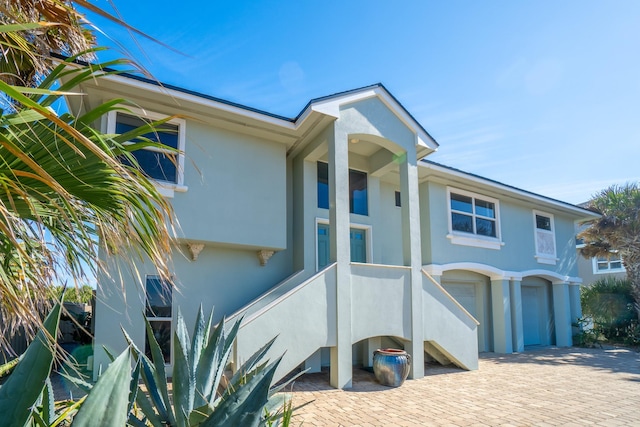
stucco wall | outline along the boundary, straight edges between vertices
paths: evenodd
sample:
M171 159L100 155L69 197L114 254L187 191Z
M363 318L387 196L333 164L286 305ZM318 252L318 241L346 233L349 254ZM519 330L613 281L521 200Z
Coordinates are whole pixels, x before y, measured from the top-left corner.
M549 270L563 275L578 276L575 252L575 239L573 218L553 211L547 212L554 215L556 250L558 261L556 265L540 263L536 260L535 237L533 210L548 211L534 204L526 205L521 202L502 197L497 197L489 191L481 192L458 186L451 188L467 191L499 200L499 211L502 246L498 249L491 249L455 244L447 237L449 216L446 185L432 182L423 182L420 187L421 198L429 201L421 203L421 216L428 215L428 219L422 218L422 225L428 229L422 235L424 264L444 264L458 262L472 262L490 265L500 269L512 271L523 271L536 269Z

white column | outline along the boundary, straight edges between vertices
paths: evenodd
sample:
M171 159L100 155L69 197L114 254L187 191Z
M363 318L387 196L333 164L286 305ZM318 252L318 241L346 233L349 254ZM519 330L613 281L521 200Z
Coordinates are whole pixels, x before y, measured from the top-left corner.
M491 279L491 288L492 311L494 346L494 352L499 353L513 353L512 339L511 318L511 307L509 287L510 287L509 280L501 279Z
M569 294L569 285L565 282L555 282L552 284L553 292L553 297L554 317L555 325L556 345L560 347L567 347L572 345L571 309L571 306Z
M522 311L521 281L513 279L510 282L511 318L513 352L524 352L524 347L523 316Z
M415 152L407 152L404 161L400 163L401 204L403 243L403 252L404 266L411 266L411 304L409 313L411 325L410 343L404 349L411 355L412 361L409 376L413 379L422 378L424 374L424 339L422 305L422 263L420 223L418 177L417 162Z
M330 377L330 384L337 388L350 388L352 384L352 357L351 316L350 249L349 185L348 143L346 133L340 130L337 122L334 126L333 139L329 138L328 163L329 174L330 232L330 252L331 262L337 262L336 271L336 346L331 348Z

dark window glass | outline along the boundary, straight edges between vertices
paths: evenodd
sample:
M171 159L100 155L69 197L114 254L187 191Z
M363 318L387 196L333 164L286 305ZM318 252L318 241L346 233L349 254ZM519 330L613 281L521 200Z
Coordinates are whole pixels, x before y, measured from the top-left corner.
M364 215L368 215L367 175L366 173L349 169L349 187L350 213ZM329 209L329 191L328 164L323 162L317 162L317 192L318 208Z
M318 162L317 165L317 191L318 207L320 208L329 209L329 193L328 170L328 163Z
M494 203L476 199L475 201L476 211L476 215L478 215L491 218L495 218L495 210Z
M472 198L470 197L460 195L451 193L451 209L454 210L464 212L473 213L472 202Z
M172 288L171 284L156 277L147 277L146 284L146 317L172 317Z
M151 178L164 181L173 182L177 182L177 171L175 154L149 149L140 149L132 153L143 171ZM143 135L144 137L172 148L178 149L178 126L170 124L162 124L155 132L151 132ZM143 120L139 118L118 113L116 123L116 133L121 134L128 132L145 124ZM135 139L130 142L140 142L140 139ZM122 163L130 164L125 158Z
M464 232L473 233L474 232L473 227L473 221L472 217L467 215L456 213L452 213L452 229L456 231L460 231Z
M160 347L165 364L170 364L171 346L171 321L156 321L150 320L149 322L155 339ZM145 354L151 359L151 351L148 339L145 339Z
M350 212L355 214L368 215L367 177L367 174L363 172L353 170L349 170L350 201Z
M539 215L536 215L536 225L537 229L539 229L551 231L551 221L550 217L543 216Z
M395 206L397 207L401 207L401 193L397 191L395 193Z
M476 233L479 235L494 237L496 237L495 221L481 218L476 218Z

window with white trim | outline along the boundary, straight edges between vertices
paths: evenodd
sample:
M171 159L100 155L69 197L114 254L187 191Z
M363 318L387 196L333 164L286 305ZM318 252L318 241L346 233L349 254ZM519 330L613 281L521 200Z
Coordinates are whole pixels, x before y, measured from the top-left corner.
M557 260L554 223L554 215L533 210L533 217L535 233L535 238L536 258L539 263L556 265Z
M156 131L147 133L144 137L180 151L178 154L169 150L155 147L148 147L131 152L147 176L163 185L176 186L183 186L183 174L185 139L185 121L181 119L173 119L157 127ZM163 115L129 108L132 114L125 113L118 111L111 111L108 116L107 133L123 134L139 127L148 122L167 118ZM133 139L132 143L137 141Z
M594 274L618 273L626 271L623 264L620 254L616 252L612 252L609 256L603 257L593 257L593 270Z
M145 315L151 327L155 338L158 343L163 355L166 364L171 364L172 312L172 291L173 285L168 281L164 280L159 276L149 275L146 277L145 290L146 297L145 310ZM147 356L151 357L151 352L149 342L145 332L145 352Z
M489 197L455 189L448 189L449 233L448 237L451 239L451 243L499 249L501 245L500 239L499 206L498 200Z

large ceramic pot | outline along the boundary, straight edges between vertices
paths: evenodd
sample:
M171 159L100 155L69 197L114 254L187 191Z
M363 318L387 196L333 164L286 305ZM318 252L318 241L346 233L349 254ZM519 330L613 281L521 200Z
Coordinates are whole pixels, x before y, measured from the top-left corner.
M409 373L411 359L409 355L403 350L389 348L385 349L379 349L374 351L373 360L373 368L376 379L383 385L393 387L397 387L403 384Z

